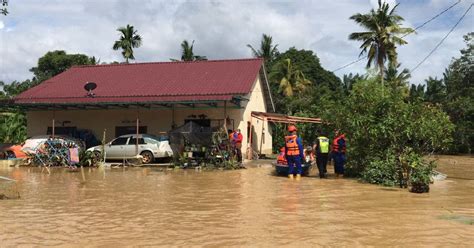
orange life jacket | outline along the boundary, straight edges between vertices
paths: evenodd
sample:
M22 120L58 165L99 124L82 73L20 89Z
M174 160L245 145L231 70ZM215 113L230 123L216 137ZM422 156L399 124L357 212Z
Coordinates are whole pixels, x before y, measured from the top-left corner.
M300 155L300 152L299 147L297 141L297 137L296 135L292 135L290 136L286 136L285 139L286 143L287 155L291 156L295 156Z
M337 137L333 140L332 149L333 152L339 152L339 143L338 145L339 140L344 138L344 135L341 135ZM342 147L342 153L345 153L346 151L346 147L344 147L346 146Z
M282 152L278 155L277 159L277 163L280 164L286 165L287 163L287 161L285 157L285 153L283 152Z

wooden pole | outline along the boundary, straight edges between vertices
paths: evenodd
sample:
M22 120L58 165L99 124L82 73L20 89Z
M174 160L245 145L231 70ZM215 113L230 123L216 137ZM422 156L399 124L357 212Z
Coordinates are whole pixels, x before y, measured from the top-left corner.
M136 122L136 139L135 150L135 154L138 155L138 146L139 130L139 111L137 106Z
M52 137L54 140L55 136L55 112L53 109L52 127Z
M224 101L224 127L226 133L227 131L227 101Z
M172 123L171 125L172 129L176 128L175 117L175 104L173 104L172 107Z
M260 145L259 154L263 153L262 152L263 141L264 135L264 125L266 120L267 119L263 118L261 131L262 129L260 140Z

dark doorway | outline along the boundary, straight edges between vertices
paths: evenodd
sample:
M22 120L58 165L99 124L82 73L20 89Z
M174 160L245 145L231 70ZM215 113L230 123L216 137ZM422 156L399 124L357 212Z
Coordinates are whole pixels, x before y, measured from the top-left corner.
M185 119L184 122L185 124L191 121L194 122L203 127L211 127L211 120L209 119Z

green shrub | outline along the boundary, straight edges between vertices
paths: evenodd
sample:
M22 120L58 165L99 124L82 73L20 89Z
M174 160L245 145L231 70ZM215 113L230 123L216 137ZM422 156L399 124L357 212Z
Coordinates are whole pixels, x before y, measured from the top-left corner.
M347 170L348 174L359 177L366 182L387 185L399 185L406 188L410 184L426 184L434 167L423 161L423 157L437 151L446 149L452 140L451 134L453 130L453 125L446 114L439 107L425 104L421 102L409 102L406 95L396 88L390 87L390 82L386 82L386 87L376 78L362 80L357 83L345 101L342 108L335 111L334 118L329 120L346 134L348 161Z
M394 161L384 160L377 160L369 163L361 174L361 179L366 182L374 184L380 184L386 186L396 186L398 181L396 175L397 175Z

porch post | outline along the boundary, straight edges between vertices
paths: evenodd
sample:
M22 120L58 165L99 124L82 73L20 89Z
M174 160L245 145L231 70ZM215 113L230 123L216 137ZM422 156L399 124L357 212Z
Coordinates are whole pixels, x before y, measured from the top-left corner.
M260 145L259 154L263 153L262 152L263 141L264 135L264 125L266 121L266 118L264 117L262 122L261 131L262 129L260 140Z
M224 101L224 119L225 123L224 121L225 125L226 130L227 128L227 122L226 124L227 118L227 101Z
M52 137L54 140L55 136L55 111L53 110L52 125Z
M171 129L175 129L176 128L175 115L175 104L174 104L171 106L172 110L172 118Z
M137 156L138 154L138 146L139 130L139 110L137 106L136 122L136 137L135 152Z

